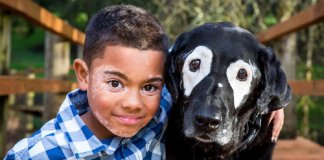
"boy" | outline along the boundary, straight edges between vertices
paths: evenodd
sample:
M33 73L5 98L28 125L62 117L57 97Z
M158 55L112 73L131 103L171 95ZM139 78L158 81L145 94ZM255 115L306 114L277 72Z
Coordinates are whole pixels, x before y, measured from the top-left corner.
M98 12L92 19L87 27L83 59L76 59L73 63L80 89L70 92L61 106L56 118L48 122L37 132L30 137L22 140L9 151L5 159L121 159L164 159L164 145L161 141L167 119L166 112L170 109L171 99L167 91L162 91L164 81L163 77L165 57L168 45L167 37L158 21L145 11L136 7L127 5L108 7Z
M168 93L163 87L164 80L163 75L165 56L167 49L167 37L158 21L143 10L130 5L121 5L108 7L100 11L93 17L88 26L86 32L83 60L78 59L74 61L74 67L80 88L68 94L59 111L56 118L48 122L38 131L31 136L18 142L7 154L6 159L139 159L164 159L165 153L163 135L167 120L166 113L170 110L171 99ZM276 122L280 131L282 121L281 116L275 116Z

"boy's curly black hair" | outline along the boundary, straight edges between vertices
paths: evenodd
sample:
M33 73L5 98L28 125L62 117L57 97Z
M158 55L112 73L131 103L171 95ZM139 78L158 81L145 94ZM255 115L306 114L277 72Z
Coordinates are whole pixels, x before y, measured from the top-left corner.
M86 35L83 53L83 58L87 65L90 67L93 59L102 56L104 50L107 45L120 45L139 49L143 50L150 49L167 52L168 42L168 38L159 22L150 14L144 10L140 8L130 5L112 5L114 6L109 6L101 10L93 16L88 25L86 29Z

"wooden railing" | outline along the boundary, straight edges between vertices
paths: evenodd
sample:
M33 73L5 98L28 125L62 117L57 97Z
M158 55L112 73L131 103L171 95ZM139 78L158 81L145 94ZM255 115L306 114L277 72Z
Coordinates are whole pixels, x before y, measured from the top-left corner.
M273 26L265 31L258 34L257 35L258 40L263 43L266 43L290 33L295 32L301 29L309 27L311 25L315 24L324 20L324 0L320 0L318 3L296 14L287 20L283 22Z
M71 26L66 22L53 14L46 9L42 7L30 0L0 0L0 7L27 19L37 25L62 37L71 42L77 44L82 45L84 44L85 34L77 29ZM31 91L38 92L55 92L53 93L62 92L67 92L77 87L75 83L65 81L51 80L34 79L34 80L29 79L20 77L20 78L9 76L0 76L0 95L4 95L22 93L26 93Z
M310 81L302 80L290 80L289 83L292 89L292 93L296 95L301 95L318 96L324 96L324 80L314 80Z
M65 92L65 93L77 88L77 84L72 82L67 81L55 80L35 79L28 79L23 77L9 76L0 76L0 85L1 83L0 95L17 94L31 92L49 92L56 93Z
M6 75L0 75L0 157L1 159L3 155L6 150L6 127L7 121L6 117L9 109L4 101L4 96L8 95L12 95L24 93L37 92L50 94L53 93L66 93L78 87L75 82L59 80L43 79L30 79L26 77L19 76ZM1 13L5 13L7 17L13 16L14 14L24 18L38 26L42 27L47 31L54 33L65 40L73 43L79 45L83 45L84 43L85 37L84 33L73 27L63 20L53 14L46 9L42 7L30 0L0 0L0 5ZM37 107L31 108L27 107L28 111L23 113L28 113L33 110L38 108ZM5 37L0 41L10 41L10 38ZM4 50L8 52L8 46L5 46ZM0 65L0 74L2 74L3 71ZM25 109L20 107L18 110L22 111ZM43 113L41 109L36 113ZM2 33L9 34L11 33L1 31ZM48 110L48 107L44 109L42 110ZM51 53L55 55L55 52ZM8 68L5 69L8 71Z
M63 37L74 43L75 43L79 44L83 46L85 37L84 33L75 28L71 26L63 20L59 18L44 8L42 7L30 0L0 0L0 7L6 8L7 9L12 12L16 13L30 21L33 22L38 25Z
M296 32L300 30L323 21L324 19L324 0L320 0L319 2L300 12L296 14L287 20L281 23L275 25L265 31L260 33L256 36L258 40L262 43L266 43L274 40L290 33ZM292 93L298 95L323 96L324 96L324 80L315 80L311 81L301 80L290 80L289 83L292 89Z

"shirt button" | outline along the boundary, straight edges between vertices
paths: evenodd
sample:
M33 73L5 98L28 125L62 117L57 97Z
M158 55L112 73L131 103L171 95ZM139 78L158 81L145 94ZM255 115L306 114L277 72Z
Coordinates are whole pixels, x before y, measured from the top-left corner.
M105 151L101 151L101 153L103 156L107 156L108 155Z

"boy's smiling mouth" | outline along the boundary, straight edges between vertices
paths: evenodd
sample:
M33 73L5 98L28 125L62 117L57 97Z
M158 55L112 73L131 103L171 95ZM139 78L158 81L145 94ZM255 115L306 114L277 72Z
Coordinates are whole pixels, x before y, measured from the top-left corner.
M129 125L135 125L141 122L144 117L144 116L128 115L113 115L118 121L119 122L122 124Z

